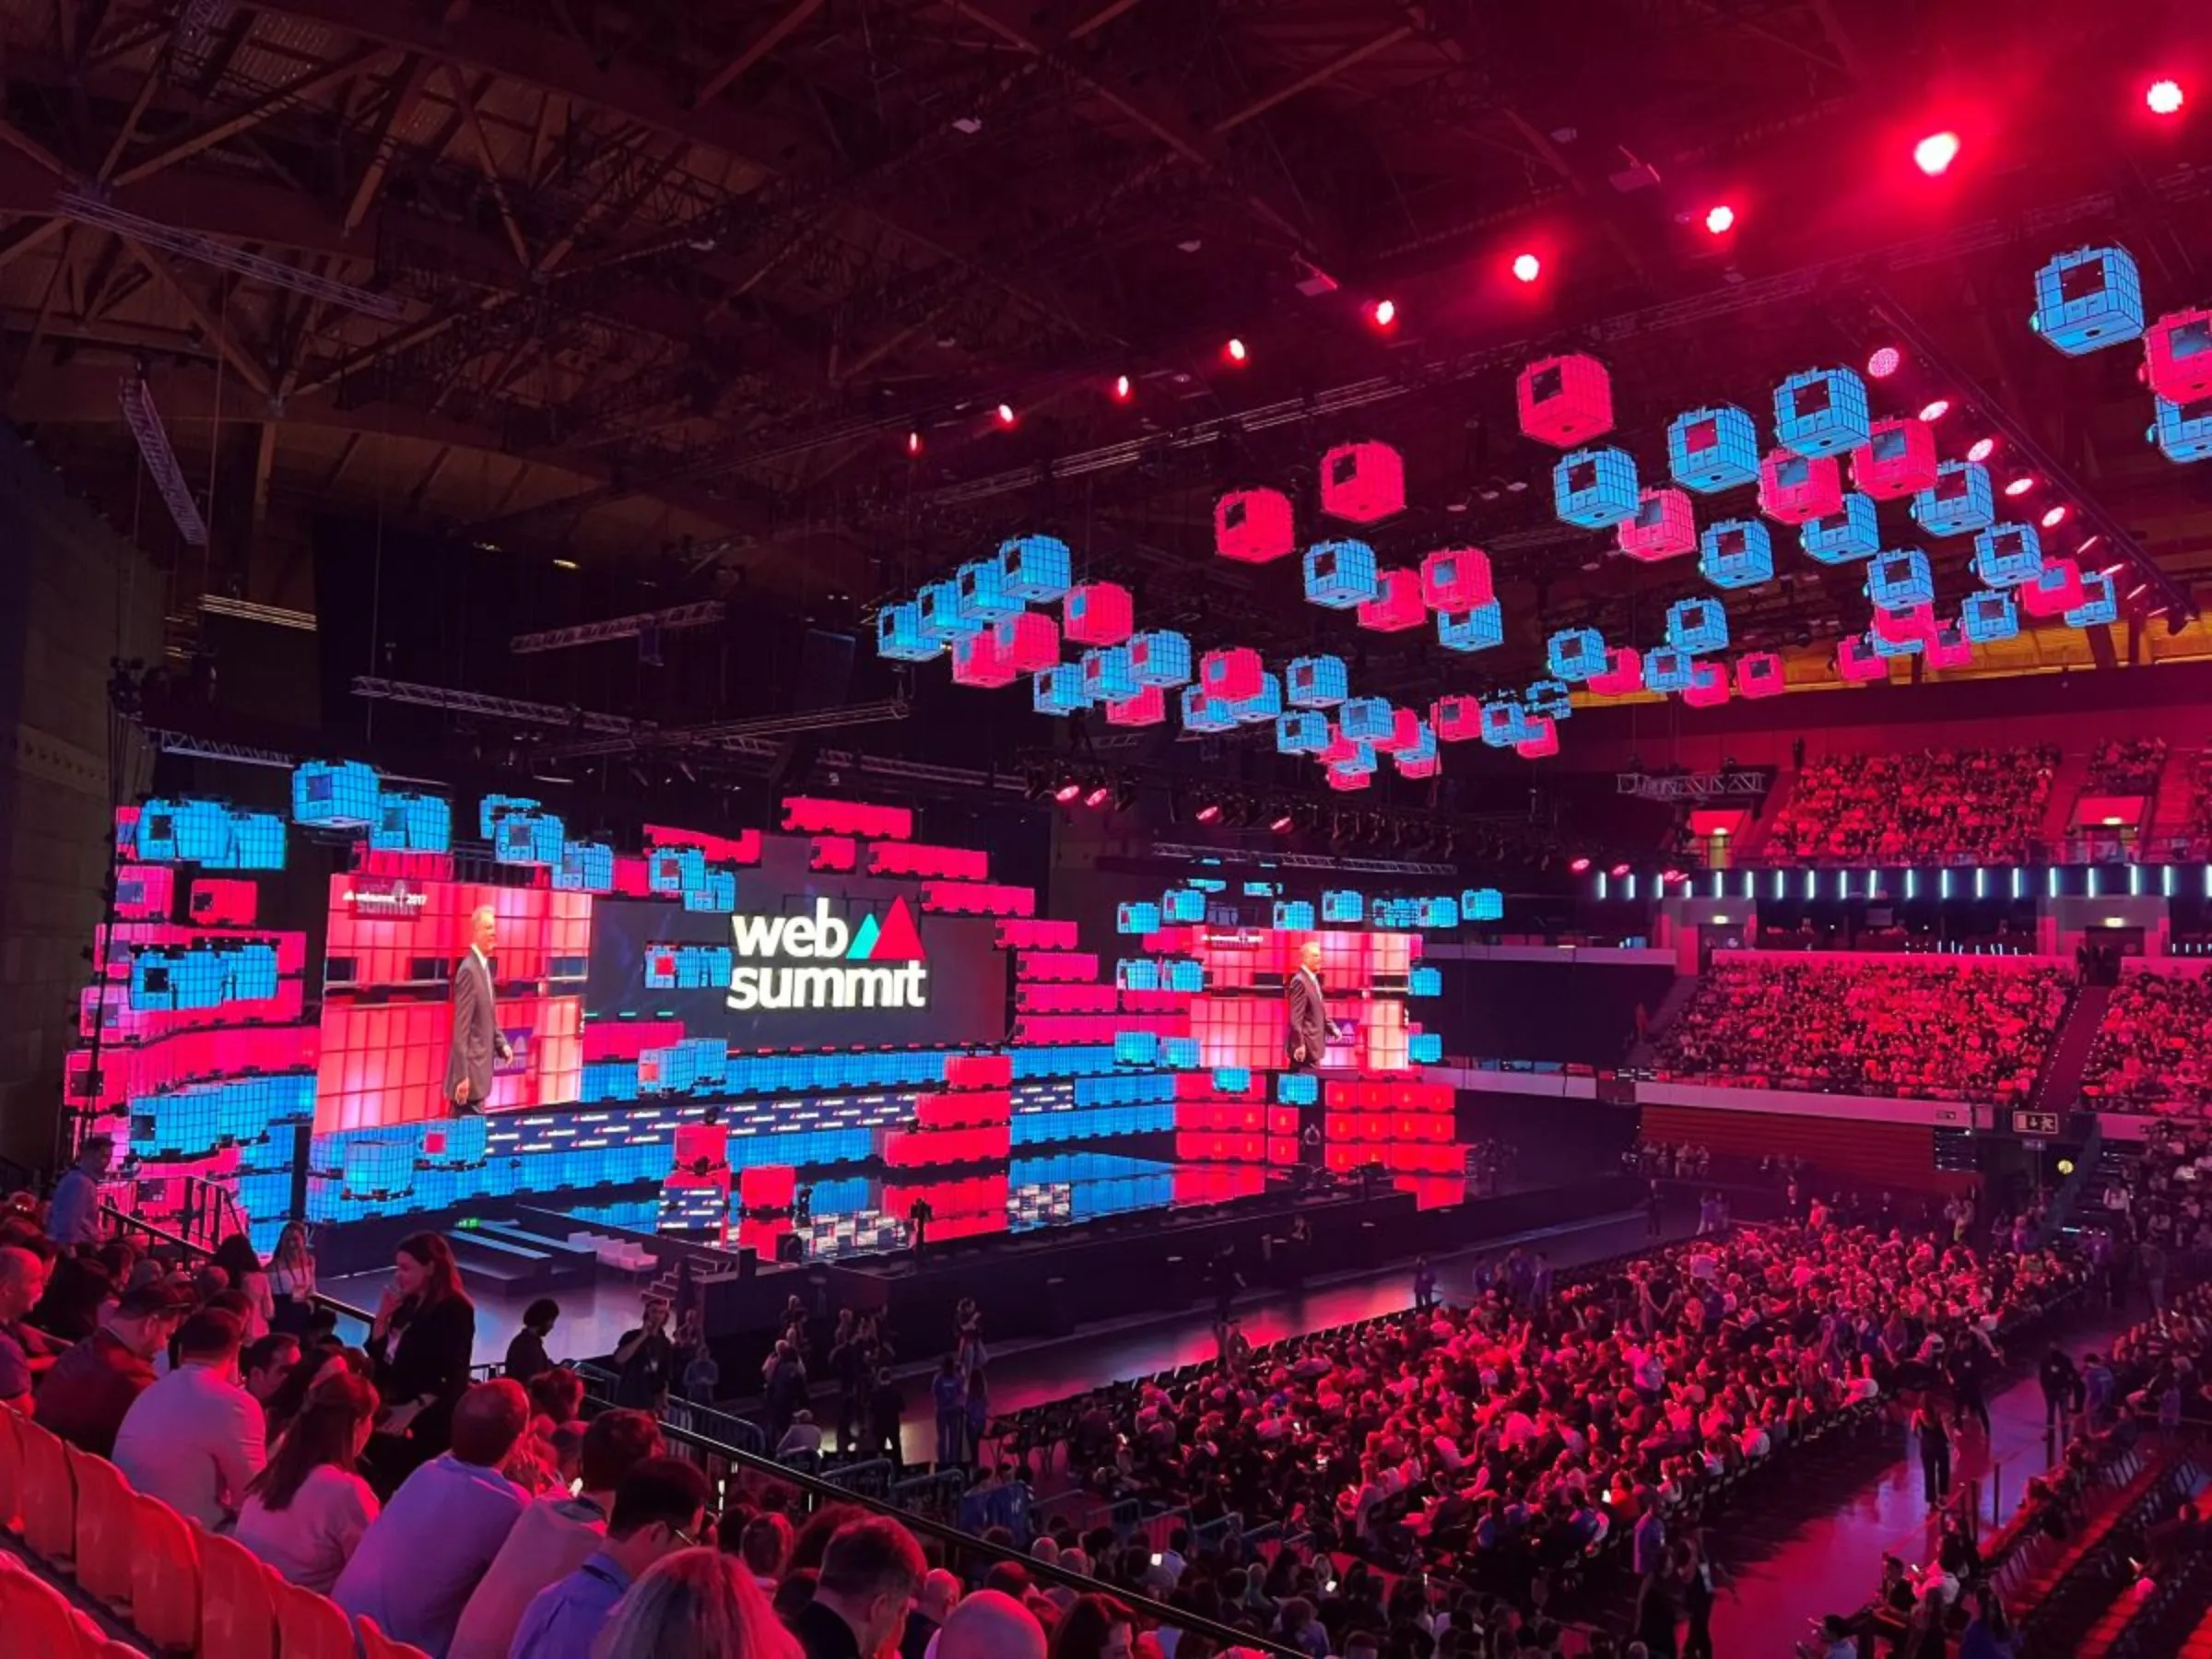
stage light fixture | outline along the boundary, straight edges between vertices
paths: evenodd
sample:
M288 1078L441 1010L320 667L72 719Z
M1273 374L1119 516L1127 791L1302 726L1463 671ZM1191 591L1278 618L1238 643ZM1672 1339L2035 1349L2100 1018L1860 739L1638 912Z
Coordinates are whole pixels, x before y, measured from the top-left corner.
M923 451L923 435L917 430L909 430L906 446L910 455L917 455Z
M563 557L553 559L552 563L555 569L566 571L575 571L580 568L578 562L571 559Z
M1685 883L1688 878L1686 873L1677 868L1669 868L1662 872L1661 878L1662 883Z
M1869 378L1877 380L1886 379L1896 373L1902 365L1904 354L1893 346L1881 346L1872 352L1867 359L1866 371Z
M1375 302L1371 312L1372 322L1378 328L1388 329L1394 325L1397 317L1397 310L1394 300L1383 299Z
M1113 385L1113 395L1117 401L1127 401L1132 396L1133 384L1129 376L1125 374L1118 375Z
M1914 163L1924 174L1933 178L1945 174L1954 164L1961 150L1961 142L1957 133L1946 130L1927 135L1916 143L1912 151Z
M1985 462L1994 452L1997 442L1993 437L1983 437L1971 445L1967 452L1967 459L1977 464Z
M2146 93L2146 103L2150 112L2160 116L2170 116L2179 112L2185 103L2184 90L2179 82L2171 78L2161 78L2150 84Z
M1080 782L1072 780L1062 782L1053 792L1053 799L1058 803L1064 805L1072 804L1079 798L1083 793L1083 786Z
M2056 527L2065 522L2068 515L2068 507L2062 503L2053 506L2043 514L2040 522L2042 528L2049 529Z
M1535 253L1524 253L1514 258L1511 265L1512 273L1516 279L1525 284L1535 283L1542 273L1542 262Z
M1592 866L1593 860L1585 855L1578 855L1570 862L1569 867L1571 872L1578 875L1587 873Z
M2023 475L2010 479L2004 487L2004 494L2008 497L2017 498L2027 494L2036 487L2037 480L2033 476Z
M1092 787L1083 798L1086 806L1095 809L1103 808L1112 800L1113 792L1110 785L1100 783Z
M1203 825L1212 825L1218 823L1222 816L1222 806L1218 800L1208 800L1199 807L1194 815L1195 821Z
M1918 418L1926 423L1933 423L1941 419L1949 413L1951 406L1948 399L1938 397L1924 405L1918 413Z
M1233 336L1226 343L1225 353L1229 359L1239 364L1246 362L1249 358L1249 350L1241 338Z
M1630 872L1630 865L1625 862L1615 864L1611 868L1610 873L1611 878L1619 879L1626 877Z
M1294 818L1291 812L1286 809L1277 808L1268 827L1272 832L1279 835L1289 834L1294 827Z
M1726 234L1735 226L1736 215L1732 206L1723 203L1711 207L1704 217L1704 225L1709 233L1717 237Z

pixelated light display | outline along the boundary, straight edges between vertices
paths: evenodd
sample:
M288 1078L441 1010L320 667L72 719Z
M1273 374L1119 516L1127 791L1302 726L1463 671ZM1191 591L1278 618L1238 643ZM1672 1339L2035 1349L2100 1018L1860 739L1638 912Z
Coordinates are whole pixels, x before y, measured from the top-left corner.
M1869 558L1880 547L1881 535L1876 505L1872 498L1856 491L1844 494L1839 511L1806 521L1801 528L1801 543L1808 556L1824 564L1840 565Z
M1438 641L1443 648L1461 653L1474 653L1503 644L1504 627L1501 608L1496 601L1465 612L1437 612Z
M2153 394L2170 403L2187 406L2212 397L2212 310L2186 310L2161 316L2145 332L2146 377Z
M1112 582L1089 582L1069 589L1063 602L1062 633L1068 641L1092 646L1114 646L1125 641L1133 630L1133 600L1128 589Z
M1011 590L1002 559L995 557L960 565L955 577L960 606L964 614L983 622L994 622L1023 612L1027 602Z
M877 616L877 647L879 656L895 661L921 662L932 660L945 652L947 642L943 637L924 634L921 626L919 603L906 602L884 606Z
M1633 516L1638 507L1641 491L1634 460L1626 451L1610 447L1581 449L1567 455L1554 467L1553 479L1556 515L1563 522L1594 529L1612 527Z
M1935 590L1933 572L1926 554L1920 548L1908 547L1884 550L1868 563L1865 589L1868 597L1877 606L1888 611L1903 611L1934 603Z
M2079 566L2072 559L2053 559L2030 582L2014 590L2024 614L2042 619L2061 616L2085 603L2086 592Z
M984 625L982 619L971 615L962 606L958 580L949 579L923 584L917 597L920 631L924 638L938 640L948 644L973 632Z
M1697 552L1700 537L1689 496L1680 488L1665 488L1642 491L1635 512L1617 527L1618 545L1626 556L1642 562L1656 562Z
M1231 492L1217 499L1214 516L1216 553L1220 557L1244 563L1265 563L1286 558L1296 549L1297 540L1292 502L1279 491L1263 488Z
M1142 688L1134 672L1129 649L1124 645L1093 649L1084 653L1080 660L1086 693L1093 703L1117 701L1134 698Z
M2033 579L2042 570L2043 559L2040 533L2035 526L2024 524L1998 524L1977 534L1972 569L1985 587L1995 589L2014 587Z
M1321 509L1329 517L1366 525L1393 516L1404 510L1406 499L1403 461L1395 448L1379 441L1360 441L1335 446L1323 456L1319 471Z
M1343 701L1348 694L1348 677L1344 660L1328 655L1294 658L1285 672L1285 700L1291 708L1305 710L1328 709Z
M1422 604L1430 610L1462 612L1494 603L1493 572L1488 556L1480 548L1451 547L1433 550L1424 557L1418 569Z
M1020 675L1001 648L994 629L984 629L952 643L951 677L956 684L976 688L1000 688L1011 685Z
M1645 689L1643 664L1641 654L1632 647L1617 647L1607 650L1606 668L1586 684L1592 693L1606 696L1628 696Z
M1201 732L1220 732L1230 730L1238 724L1234 707L1223 700L1209 696L1201 686L1194 683L1182 688L1181 696L1181 722L1186 729Z
M1838 641L1836 661L1839 677L1847 682L1864 682L1884 678L1888 673L1887 660L1877 650L1870 635L1862 633L1846 636Z
M452 805L442 797L407 792L382 792L378 797L377 817L368 838L372 849L384 852L406 852L437 854L450 853L452 843Z
M1852 453L1852 475L1854 489L1877 500L1899 500L1916 495L1936 484L1939 465L1934 430L1924 420L1895 417L1875 422L1865 441Z
M1356 620L1359 627L1379 632L1405 631L1424 625L1429 613L1422 597L1421 579L1416 571L1409 569L1391 569L1380 573L1377 596L1356 607Z
M1559 449L1573 448L1611 430L1615 421L1610 375L1599 359L1576 353L1540 359L1524 367L1516 382L1518 419L1523 434Z
M1559 739L1555 723L1547 717L1531 715L1531 734L1512 745L1516 755L1525 759L1547 759L1559 752Z
M1310 603L1331 609L1352 610L1374 598L1379 589L1379 575L1373 548L1363 541L1348 539L1316 543L1306 549L1302 563L1304 594Z
M2117 621L2119 615L2119 602L2112 577L2105 571L2082 572L2079 578L2083 597L2080 603L2062 613L2067 627L2078 629L2107 625Z
M1711 494L1754 482L1759 477L1760 454L1756 428L1749 414L1730 405L1688 411L1670 424L1667 440L1671 477L1679 487L1702 494Z
M1088 707L1090 700L1085 688L1081 667L1076 664L1065 664L1043 670L1032 677L1032 707L1037 712L1057 716L1064 716Z
M1005 591L1029 604L1047 604L1061 600L1072 583L1072 554L1065 542L1050 535L1028 535L1008 540L1001 545L998 557L1003 569Z
M286 840L284 821L273 814L237 810L217 800L160 797L149 800L124 821L126 837L122 849L125 855L149 864L191 863L206 868L247 871L273 871L284 868Z
M1330 722L1324 713L1309 711L1289 712L1277 717L1276 724L1276 746L1278 752L1288 754L1316 755L1326 749L1333 739Z
M1437 700L1431 706L1430 719L1432 728L1441 742L1459 742L1474 740L1480 736L1482 722L1481 703L1477 698L1462 695L1451 695Z
M1643 678L1646 688L1658 693L1676 693L1686 689L1695 679L1696 659L1688 653L1670 646L1652 650L1643 658Z
M291 777L292 820L302 828L332 830L364 830L379 821L379 780L374 769L363 763L310 761L295 769Z
M1559 629L1550 636L1547 647L1547 664L1555 678L1572 683L1583 683L1605 669L1606 643L1602 634L1594 628Z
M1518 700L1500 699L1484 702L1481 706L1481 741L1487 746L1496 747L1512 747L1534 735L1536 730L1529 711Z
M993 628L993 638L1003 661L1018 674L1036 674L1058 665L1061 660L1062 643L1058 624L1051 616L1038 612L1030 612L1002 620Z
M1885 645L1894 647L1884 655L1912 654L1935 632L1936 621L1931 602L1917 602L1890 607L1877 606L1870 617L1869 636L1877 648Z
M2064 354L2077 356L2138 339L2145 331L2145 313L2140 276L2135 260L2125 249L2117 246L2080 249L2055 256L2036 272L2030 327Z
M1266 677L1264 659L1258 652L1246 646L1207 652L1200 660L1198 683L1208 697L1234 702L1259 695Z
M1692 595L1674 602L1665 613L1665 630L1667 645L1676 651L1694 655L1726 650L1729 641L1729 625L1725 607L1719 600Z
M1139 727L1165 723L1168 716L1167 693L1161 687L1147 686L1129 698L1106 703L1105 717L1109 724L1123 727Z
M1189 640L1182 633L1171 630L1148 630L1134 633L1126 643L1131 676L1137 686L1174 689L1191 681L1193 656Z
M1966 638L1973 643L1995 642L2016 637L2019 629L2018 610L2010 594L2002 591L1983 591L1968 595L1962 606L1959 623Z
M1843 494L1841 464L1831 455L1807 457L1786 449L1777 449L1762 461L1759 497L1761 512L1781 523L1795 525L1841 511Z
M1700 538L1700 567L1704 578L1718 588L1737 589L1759 585L1772 579L1774 568L1771 535L1765 524L1756 520L1728 520L1709 525Z
M1932 484L1914 497L1911 511L1915 521L1931 535L1945 536L1969 534L1987 528L1995 522L1994 491L1988 470L1979 464L1961 461L1942 463Z
M2160 397L2154 397L2154 423L2147 436L2169 460L2180 464L2190 464L2212 458L2212 397L2183 405Z
M1705 660L1697 665L1690 683L1681 693L1685 704L1701 709L1721 706L1729 700L1733 683L1732 676L1726 665Z
M1736 694L1747 699L1757 699L1778 695L1786 690L1786 675L1783 662L1778 654L1771 652L1753 652L1738 657L1733 665Z
M1774 412L1777 442L1783 448L1807 457L1831 456L1858 447L1870 441L1871 422L1866 387L1857 372L1845 367L1804 371L1787 378L1775 391Z

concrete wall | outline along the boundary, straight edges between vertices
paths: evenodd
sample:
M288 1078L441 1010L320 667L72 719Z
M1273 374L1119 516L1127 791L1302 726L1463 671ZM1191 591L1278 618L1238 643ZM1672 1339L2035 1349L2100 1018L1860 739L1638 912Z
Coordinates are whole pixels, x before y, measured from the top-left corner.
M164 588L161 574L83 503L67 495L53 469L13 431L0 427L0 1153L34 1165L43 1163L53 1148L63 1058L72 1040L76 1002L88 972L84 956L103 912L112 795L111 759L121 759L123 798L133 799L147 782L147 760L134 735L121 757L111 757L108 685L112 657L160 660Z

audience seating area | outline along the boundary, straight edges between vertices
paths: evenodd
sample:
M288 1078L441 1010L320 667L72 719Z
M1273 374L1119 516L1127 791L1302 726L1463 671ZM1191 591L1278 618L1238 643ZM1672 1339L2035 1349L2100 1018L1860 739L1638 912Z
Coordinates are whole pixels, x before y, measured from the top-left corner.
M2068 977L2055 966L2025 964L2015 959L1905 956L1893 959L1741 953L1716 956L1695 994L1658 1043L1658 1067L1662 1078L1746 1088L1805 1090L1901 1099L2018 1102L2028 1098L2067 1001Z
M2112 993L2084 1074L2083 1093L2101 1109L2111 1111L2204 1112L2212 1100L2212 978L2129 972Z
M2155 791L2168 757L2168 744L2162 737L2132 739L2113 738L2102 744L2090 755L2086 787L2088 793L2113 796L2147 796Z
M2048 747L1824 755L1800 769L1761 846L1767 863L1789 865L2010 864L2027 862L2048 806L2059 754Z
M2188 821L2190 838L2199 850L2212 843L2212 747L2197 751L2191 760L2189 768L2189 784L2191 792L2190 816Z

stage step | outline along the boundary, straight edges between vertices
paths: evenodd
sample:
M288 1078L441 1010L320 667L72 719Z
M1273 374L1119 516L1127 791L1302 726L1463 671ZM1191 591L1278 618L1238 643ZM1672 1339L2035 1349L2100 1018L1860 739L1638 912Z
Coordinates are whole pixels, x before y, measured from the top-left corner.
M537 1247L472 1226L457 1229L447 1235L464 1274L494 1282L512 1293L525 1293L588 1278L591 1266L569 1255L564 1248L559 1259Z

